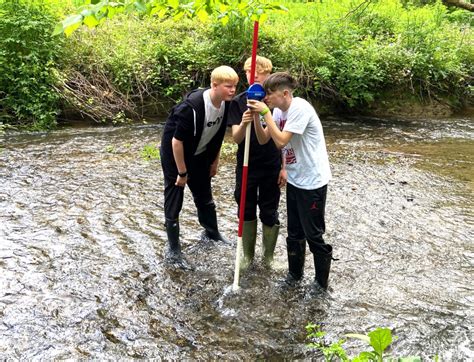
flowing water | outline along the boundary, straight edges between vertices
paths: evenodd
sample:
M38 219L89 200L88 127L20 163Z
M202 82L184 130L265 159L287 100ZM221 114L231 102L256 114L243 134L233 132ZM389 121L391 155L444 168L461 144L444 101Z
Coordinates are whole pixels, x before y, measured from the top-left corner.
M305 347L306 323L322 323L329 343L336 341L347 333L365 333L379 326L391 328L397 337L389 351L396 356L418 355L429 361L436 355L449 362L474 359L473 323L474 297L473 246L474 122L467 119L408 121L365 119L324 119L324 123L333 174L328 193L326 241L332 244L338 261L333 261L329 296L316 293L312 287L314 273L311 255L307 255L304 282L294 290L283 289L280 283L287 271L285 244L285 197L281 202L282 227L273 270L267 271L257 262L242 278L238 292L232 292L235 247L201 240L195 209L188 189L181 217L181 231L184 253L195 268L191 271L176 270L162 263L166 240L163 224L163 182L159 162L141 157L144 146L158 144L162 126L98 127L68 128L45 134L11 134L1 136L0 171L0 353L1 359L116 359L120 358L213 359L299 359L322 358L318 353ZM234 160L222 161L214 187L221 231L236 241L237 220L234 198ZM345 345L352 356L368 348L358 340L348 340Z

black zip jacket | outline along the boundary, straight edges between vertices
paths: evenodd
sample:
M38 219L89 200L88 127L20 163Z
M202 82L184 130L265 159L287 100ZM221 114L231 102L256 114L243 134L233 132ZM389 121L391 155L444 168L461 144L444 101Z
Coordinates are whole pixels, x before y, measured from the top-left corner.
M177 170L173 155L172 142L173 137L183 142L185 163L188 165L196 151L203 132L205 119L205 108L203 94L208 88L194 90L187 94L184 100L180 103L172 108L168 117L163 131L160 150L162 167L166 176L173 177L177 177ZM224 117L218 131L208 144L206 148L207 158L211 164L215 160L220 150L226 130L229 102L225 102L225 106Z

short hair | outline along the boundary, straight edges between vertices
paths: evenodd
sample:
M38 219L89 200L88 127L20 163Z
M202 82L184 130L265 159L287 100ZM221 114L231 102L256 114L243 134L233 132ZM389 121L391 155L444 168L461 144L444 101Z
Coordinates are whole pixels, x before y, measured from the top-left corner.
M272 62L268 58L261 56L256 55L256 69L257 73L271 73L273 67ZM252 57L248 57L244 64L244 71L250 71L251 69L251 65Z
M239 80L239 78L237 74L234 69L228 66L219 66L212 71L211 76L211 83L215 83L220 84L224 82L233 82L237 83Z
M277 90L287 89L293 92L297 87L297 82L289 73L285 72L278 72L273 74L272 74L264 81L263 86L266 92L274 92Z

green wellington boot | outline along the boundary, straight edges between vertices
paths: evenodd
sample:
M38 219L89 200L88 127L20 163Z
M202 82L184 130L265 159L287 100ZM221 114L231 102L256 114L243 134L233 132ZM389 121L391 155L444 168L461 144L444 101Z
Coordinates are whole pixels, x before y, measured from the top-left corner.
M271 227L262 223L262 257L265 267L270 268L273 262L274 251L278 237L280 226L280 224L276 224Z
M243 255L240 262L240 270L245 271L252 262L254 258L256 241L257 229L257 220L253 220L251 221L244 221L242 233L242 243Z

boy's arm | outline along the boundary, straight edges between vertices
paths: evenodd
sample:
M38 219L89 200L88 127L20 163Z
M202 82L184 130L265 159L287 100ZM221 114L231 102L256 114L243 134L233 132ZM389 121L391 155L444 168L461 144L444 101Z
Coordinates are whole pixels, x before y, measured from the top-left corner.
M264 130L269 133L275 144L279 149L283 148L290 140L294 133L286 131L281 131L273 119L272 114L265 103L253 100L249 100L248 106L252 109L252 111L260 114L266 110L263 117L267 126Z
M218 166L219 162L220 154L220 148L219 151L217 154L215 159L212 163L210 167L210 177L214 177L217 173Z
M260 115L254 112L251 112L253 117L255 131L257 139L260 145L267 144L270 139L270 133L264 128L263 127L260 120Z
M172 147L174 159L178 170L178 174L177 179L175 185L183 187L186 185L187 179L187 170L184 158L184 149L183 142L173 137L172 142ZM180 177L179 174L186 174L186 176Z
M243 140L245 137L245 127L246 123L243 123L243 122L238 125L232 125L232 136L235 143L240 144Z
M277 148L281 149L287 145L291 139L293 135L293 133L286 131L280 131L279 127L278 127L273 119L271 112L268 111L264 116L264 119L266 123L267 127L266 127Z
M279 187L282 187L286 185L287 181L286 161L285 153L282 149L281 156L281 169L279 173L278 179L278 183Z
M184 150L184 142L191 142L194 131L194 113L192 108L184 103L183 103L177 107L175 114L177 126L172 141L172 147L174 159L177 167L178 173L183 174L187 174L187 167L185 163ZM183 187L187 184L187 175L182 177L178 175L176 181L175 185Z
M236 144L240 144L245 137L245 124L242 123L243 115L245 109L241 109L241 105L240 104L242 101L239 95L232 100L229 106L228 119L228 126L231 126L232 136L233 139Z

